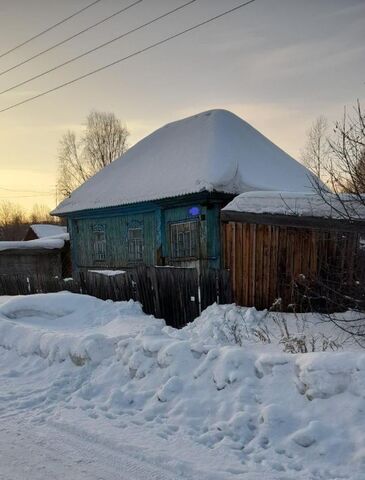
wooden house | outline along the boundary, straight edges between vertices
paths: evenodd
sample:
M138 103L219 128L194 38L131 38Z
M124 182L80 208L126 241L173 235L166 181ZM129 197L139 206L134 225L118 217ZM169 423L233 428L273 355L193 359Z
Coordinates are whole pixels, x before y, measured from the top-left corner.
M225 110L212 110L166 125L140 141L123 156L106 167L78 188L51 213L66 218L71 239L73 271L126 268L142 262L147 265L202 266L220 267L221 263L221 241L220 210L239 193L252 190L302 190L311 186L309 171L284 152L251 126L235 115Z
M283 310L310 308L330 310L339 310L339 294L354 298L362 299L365 276L364 252L361 248L361 238L365 233L365 209L358 204L351 208L352 199L346 195L346 212L336 195L327 194L325 199L314 193L264 192L250 192L239 195L223 209L221 214L222 224L224 266L231 271L234 299L239 305L254 306L259 309L270 308L277 301L276 307ZM351 221L345 217L349 211L354 212ZM307 305L312 294L312 305Z

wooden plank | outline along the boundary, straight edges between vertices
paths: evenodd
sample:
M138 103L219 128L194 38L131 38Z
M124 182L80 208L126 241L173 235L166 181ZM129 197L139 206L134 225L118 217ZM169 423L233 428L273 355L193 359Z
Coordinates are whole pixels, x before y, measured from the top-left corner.
M242 305L247 306L249 301L249 296L250 274L250 228L248 224L243 224L243 263L242 268L243 284L242 301Z
M273 300L277 300L279 296L278 289L278 266L279 244L279 227L273 227L272 244L272 250L271 248L272 253L270 273L270 283L271 281L270 295Z
M273 303L274 299L270 290L271 283L271 276L270 278L271 270L272 244L272 229L273 227L269 225L265 227L264 248L264 262L263 266L264 286L264 304L268 305Z
M232 278L233 291L235 302L237 298L237 291L236 278L237 274L236 267L236 224L232 222L232 237L231 258L231 266L232 274L231 272Z
M242 305L243 300L242 295L242 282L243 278L242 265L242 253L243 247L242 230L242 224L238 223L236 226L236 242L235 249L236 247L235 264L235 271L236 291L235 289L236 295L236 299L238 304Z
M259 309L263 308L262 307L262 288L263 284L262 279L262 252L263 236L262 232L263 226L261 225L257 225L256 230L256 244L255 253L256 251L255 258L255 301L254 305Z
M251 287L249 305L254 307L256 298L255 294L256 278L256 229L257 229L256 225L250 225L251 235L251 242L250 242L252 250L251 251L251 266L250 270L251 278Z

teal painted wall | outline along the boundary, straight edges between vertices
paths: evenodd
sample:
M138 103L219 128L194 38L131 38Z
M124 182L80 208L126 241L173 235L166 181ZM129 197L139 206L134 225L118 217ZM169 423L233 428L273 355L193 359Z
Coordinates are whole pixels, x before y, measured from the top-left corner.
M198 218L200 227L200 260L202 265L220 267L220 210L231 198L224 194L211 194L207 192L162 200L158 202L148 202L122 207L114 207L97 210L78 212L68 215L68 226L71 238L73 270L96 268L120 268L132 266L133 262L128 259L128 227L139 227L143 229L144 244L143 257L143 262L151 265L168 264L170 255L169 236L169 224ZM99 261L95 259L93 241L93 227L98 224L105 226L106 242L106 256L105 261ZM197 217L192 216L189 211L192 206L199 207L201 214Z
M207 257L208 263L210 267L218 268L220 267L221 245L220 241L221 237L220 211L223 205L220 204L215 204L208 208L207 209L207 215L206 213L207 221Z
M138 214L108 217L102 216L93 218L77 219L73 221L72 232L73 242L72 242L75 252L74 261L78 268L101 267L113 268L126 267L134 263L128 257L128 228L133 228L140 227L143 231L144 246L143 253L143 262L147 264L156 264L156 221L154 212ZM93 242L93 227L99 224L105 226L106 246L106 256L105 261L96 260L94 255Z

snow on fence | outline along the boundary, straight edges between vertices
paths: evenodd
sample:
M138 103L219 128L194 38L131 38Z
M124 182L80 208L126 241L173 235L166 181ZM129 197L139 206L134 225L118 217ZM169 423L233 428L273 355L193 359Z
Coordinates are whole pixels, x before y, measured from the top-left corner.
M54 292L67 290L72 292L88 294L104 300L122 301L132 299L140 302L145 313L153 315L157 318L164 318L167 324L176 328L180 328L196 318L203 309L215 302L223 304L232 302L232 296L229 272L225 270L203 269L199 274L195 268L156 267L146 266L140 266L114 275L106 275L101 272L81 272L78 279L65 279L41 275L36 276L14 275L0 275L0 295L23 295Z

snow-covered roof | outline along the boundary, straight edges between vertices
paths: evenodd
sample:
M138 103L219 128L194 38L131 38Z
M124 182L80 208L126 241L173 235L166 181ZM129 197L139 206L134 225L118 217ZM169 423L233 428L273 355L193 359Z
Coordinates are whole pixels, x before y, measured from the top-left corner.
M304 191L311 188L310 173L307 169L274 144L246 122L234 114L225 110L212 110L168 124L154 132L129 149L125 155L103 169L73 192L70 198L66 199L51 213L57 215L82 210L116 206L183 195L207 190L237 194L245 191L256 190L291 190Z
M69 240L69 233L63 233L58 235L27 241L0 241L0 251L13 250L23 250L46 249L60 249L64 247L65 242Z
M39 238L49 237L62 234L67 232L67 228L66 226L62 226L50 224L34 224L30 226L30 227L37 236Z
M365 220L365 207L359 199L349 194L344 194L340 196L329 193L322 197L319 193L311 192L259 191L253 191L240 194L224 207L223 211L245 212L258 214L291 215L309 217L317 217L339 219L345 219L350 218L358 220Z

